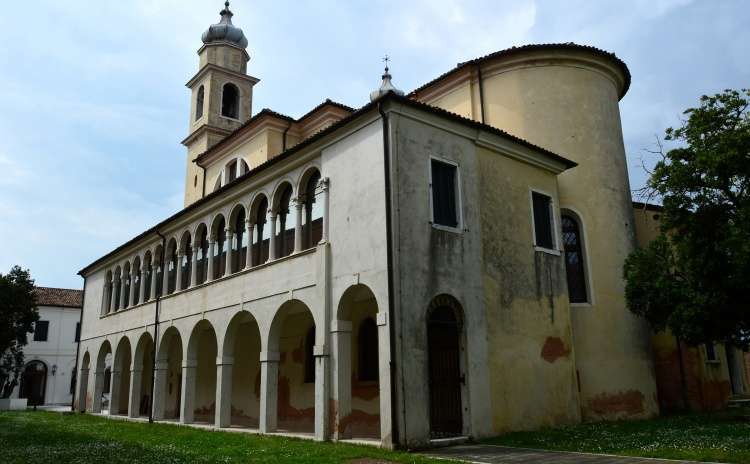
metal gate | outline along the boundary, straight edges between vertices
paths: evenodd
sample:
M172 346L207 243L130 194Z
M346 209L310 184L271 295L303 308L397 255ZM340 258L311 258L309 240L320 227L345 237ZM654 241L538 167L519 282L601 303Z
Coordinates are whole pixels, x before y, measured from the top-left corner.
M431 311L428 323L428 351L430 403L430 430L432 438L448 437L461 435L463 431L461 389L463 378L460 371L459 342L460 328L453 309L446 306L440 306Z

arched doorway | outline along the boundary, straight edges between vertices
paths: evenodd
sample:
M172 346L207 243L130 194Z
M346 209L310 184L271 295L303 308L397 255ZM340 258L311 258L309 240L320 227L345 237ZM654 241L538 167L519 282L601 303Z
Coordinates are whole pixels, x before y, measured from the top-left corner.
M47 367L42 361L32 361L26 364L22 378L19 398L27 398L27 405L32 406L43 405L45 396L47 373Z
M213 327L208 320L203 319L194 326L188 342L187 357L183 366L184 386L181 422L186 423L198 422L214 424L215 419L217 368L216 370L217 347L216 335Z
M154 375L154 387L153 414L154 418L159 420L166 419L176 419L180 418L182 381L182 357L183 350L180 332L172 325L166 329L160 341Z
M279 431L311 434L315 432L315 398L316 366L313 352L316 338L315 321L309 308L299 300L290 300L283 304L277 312L272 323L269 335L269 351L279 353L278 371L273 374L277 388L276 420L270 431L274 431L277 425ZM275 382L270 377L268 382Z
M427 331L428 337L428 359L430 422L431 438L440 438L462 435L463 428L462 386L464 382L461 363L461 354L462 312L459 304L453 297L442 295L435 298L428 309Z
M259 327L254 317L246 311L242 311L233 317L228 326L222 350L222 362L223 376L227 375L232 381L222 385L224 397L230 399L220 404L222 409L217 417L217 427L235 426L257 428L259 424L261 371L260 362L261 343Z

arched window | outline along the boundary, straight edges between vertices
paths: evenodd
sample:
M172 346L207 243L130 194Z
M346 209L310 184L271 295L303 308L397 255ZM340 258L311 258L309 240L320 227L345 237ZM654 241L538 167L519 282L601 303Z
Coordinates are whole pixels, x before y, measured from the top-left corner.
M583 244L578 221L569 213L565 213L561 214L562 230L569 297L570 303L583 303L588 301L588 298L583 250Z
M113 277L111 271L107 271L105 278L103 309L104 314L110 313L112 309L113 289Z
M304 210L302 230L303 242L303 249L311 248L317 245L322 238L322 224L323 218L322 209L322 205L316 201L316 194L317 186L321 178L320 173L316 171L310 177L305 185L304 202Z
M205 226L201 226L201 232L198 233L197 240L199 247L197 259L196 281L199 285L205 282L207 278L207 272L209 247L207 229Z
M150 251L146 253L144 259L142 281L142 285L146 285L143 290L144 302L149 300L152 298L151 291L153 275L152 264L152 259Z
M204 87L202 84L197 91L196 103L195 114L195 120L199 119L203 116L204 98Z
M245 212L242 208L236 215L235 221L233 226L235 235L232 260L232 272L237 272L245 267L246 260L246 254L247 250L246 246L247 236L245 232Z
M136 257L133 264L131 283L133 287L133 298L132 305L137 305L140 301L140 295L141 291L142 279L141 262L139 257Z
M223 217L221 217L216 227L216 241L214 257L214 274L213 279L216 279L225 275L226 269L226 255L227 251L226 228L226 223Z
M184 244L182 261L180 264L180 289L187 289L190 284L190 279L192 268L192 253L193 249L189 233L185 233L183 238Z
M292 191L291 186L287 184L281 192L278 206L277 217L277 233L276 244L277 250L276 257L282 257L290 255L294 250L294 234L295 230L294 217L290 214L290 206Z
M179 272L178 265L179 267L177 252L177 246L175 242L169 247L169 253L167 257L168 261L167 264L168 280L168 284L167 293L170 294L174 293L177 288L177 279Z
M358 379L361 381L378 381L378 349L377 326L373 318L369 317L362 321L359 329L358 338Z
M122 281L123 293L122 297L123 301L122 308L123 309L127 308L130 304L129 298L131 282L131 274L129 264L127 262L123 270Z
M265 263L268 258L268 250L270 235L267 225L268 205L268 200L264 197L260 202L255 213L255 223L253 243L253 253L255 253L253 262L257 265Z
M223 85L222 100L222 116L223 116L235 119L239 119L239 89L233 84L227 83Z
M315 327L313 325L307 332L305 343L304 383L315 383L315 363L314 356L315 334Z
M118 268L115 273L113 284L114 290L114 300L113 305L114 311L119 311L120 307L121 283L121 270Z

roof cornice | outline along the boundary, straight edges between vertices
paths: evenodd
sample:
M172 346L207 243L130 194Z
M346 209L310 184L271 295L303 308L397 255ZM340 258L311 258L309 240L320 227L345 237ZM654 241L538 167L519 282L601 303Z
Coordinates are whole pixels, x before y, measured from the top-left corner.
M249 82L254 85L261 81L260 79L252 76L227 69L211 63L207 63L185 84L187 88L191 88L206 75L209 71L213 71L225 74L237 79Z

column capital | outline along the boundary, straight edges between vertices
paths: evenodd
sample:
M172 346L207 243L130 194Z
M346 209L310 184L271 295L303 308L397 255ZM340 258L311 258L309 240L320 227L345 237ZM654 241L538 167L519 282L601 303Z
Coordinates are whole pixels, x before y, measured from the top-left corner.
M197 368L198 365L198 361L196 360L183 360L182 365L182 367L183 369L188 368Z
M313 354L314 357L325 357L329 356L328 347L327 345L314 345Z
M331 324L330 333L336 333L340 332L345 333L351 333L352 329L352 322L344 320L334 320Z
M233 365L234 361L234 358L229 356L225 356L221 357L217 357L216 360L216 364L217 366L224 365Z
M321 178L318 183L318 187L319 187L323 190L327 190L329 186L329 178L327 177L323 178Z

